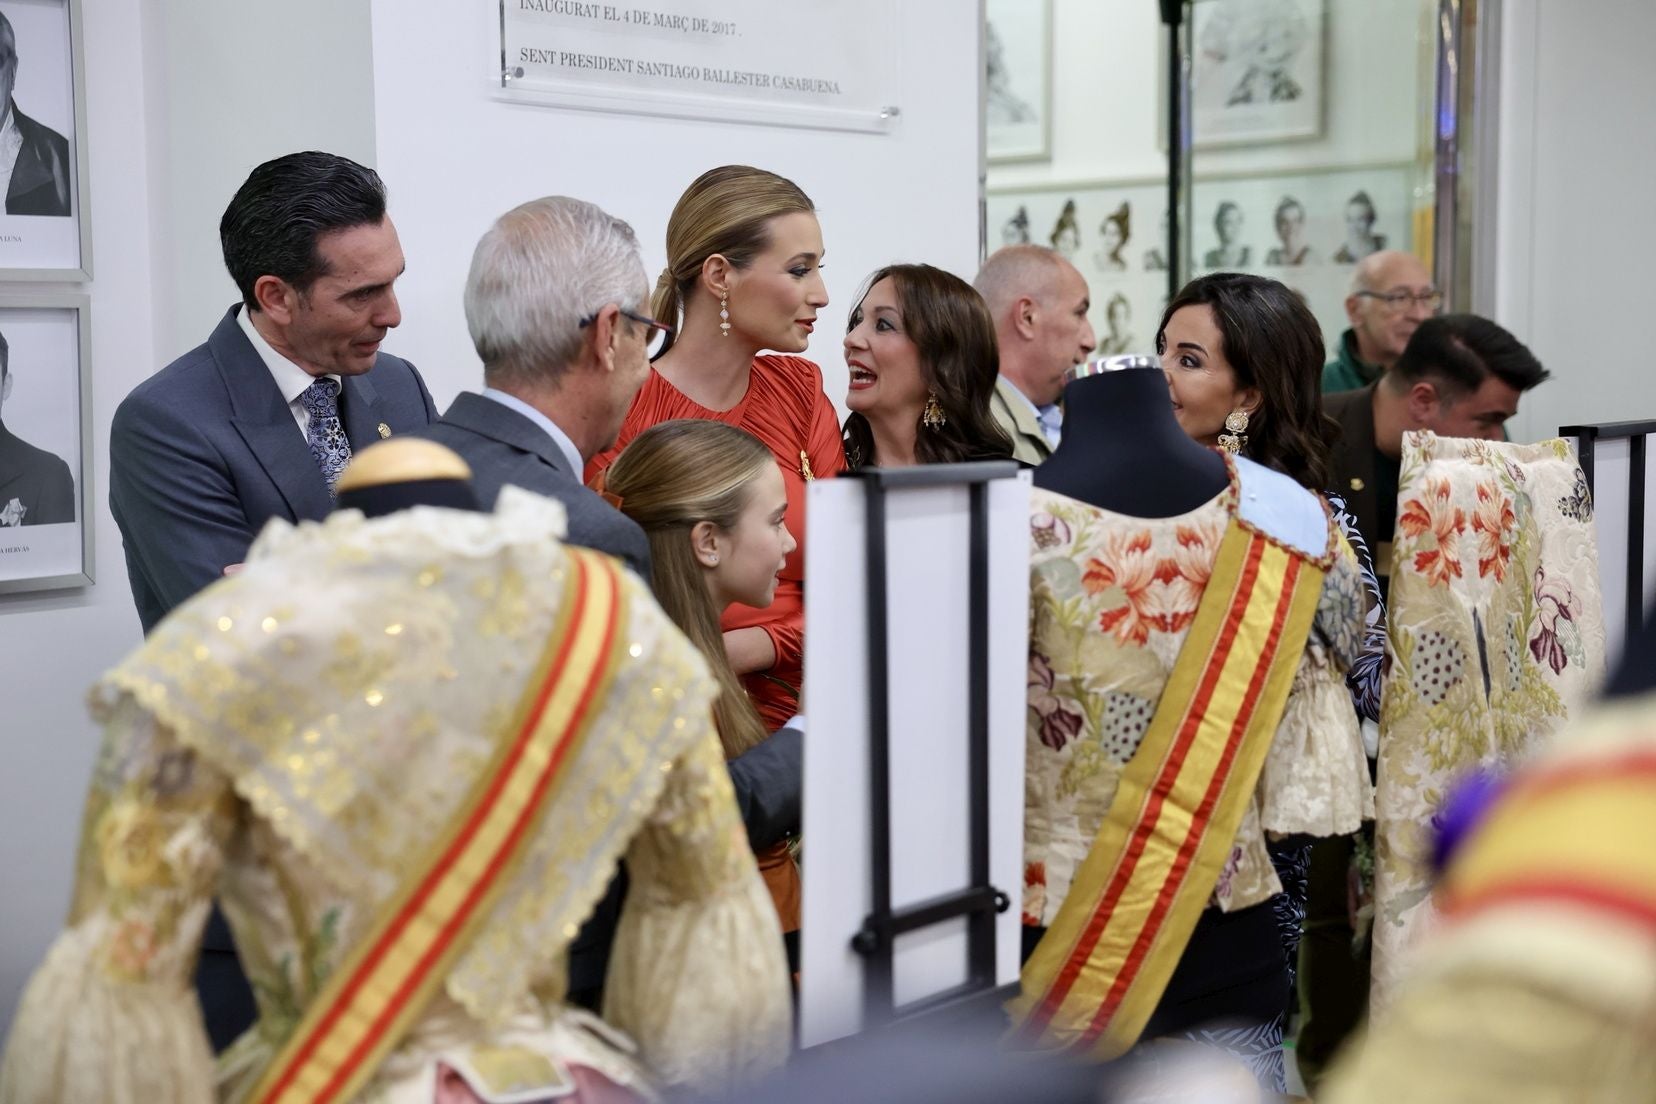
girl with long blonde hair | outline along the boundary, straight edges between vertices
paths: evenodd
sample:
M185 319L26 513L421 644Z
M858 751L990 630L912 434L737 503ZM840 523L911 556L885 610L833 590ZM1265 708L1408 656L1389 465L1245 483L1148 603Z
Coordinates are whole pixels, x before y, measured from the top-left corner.
M650 545L653 590L663 609L703 654L721 689L712 712L727 759L734 758L766 739L771 729L760 716L731 665L719 618L735 602L760 610L771 604L796 542L787 525L789 505L781 470L767 446L749 433L715 421L680 418L643 431L602 474L602 491L645 531ZM800 874L784 840L756 854L786 934L799 930Z

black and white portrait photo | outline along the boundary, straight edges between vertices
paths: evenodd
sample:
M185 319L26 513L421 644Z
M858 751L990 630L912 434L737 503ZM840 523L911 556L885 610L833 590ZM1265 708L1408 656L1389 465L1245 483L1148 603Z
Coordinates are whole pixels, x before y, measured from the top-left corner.
M1274 211L1273 222L1280 245L1269 250L1264 263L1269 266L1303 266L1312 260L1311 251L1306 240L1306 210L1304 204L1292 196L1284 196L1279 200Z
M997 161L1035 160L1049 156L1049 118L1051 99L1051 0L988 0L985 19L985 118L987 158Z
M79 166L80 159L75 38L79 0L0 0L0 191L5 195L0 221L0 276L11 278L77 278L85 274Z
M1206 251L1203 256L1203 266L1210 269L1229 270L1246 269L1252 262L1251 248L1240 241L1244 222L1244 214L1239 204L1228 199L1219 203L1215 213L1213 223L1217 241L1216 246Z
M1100 244L1094 260L1101 272L1125 272L1128 266L1123 251L1131 236L1131 205L1124 201L1113 211L1106 216L1099 226Z
M1192 9L1193 34L1191 140L1196 147L1266 142L1316 136L1322 126L1324 0L1197 0Z
M1386 236L1374 232L1377 214L1373 201L1365 190L1359 190L1347 201L1344 211L1345 239L1333 254L1333 262L1341 264L1354 264L1369 255L1386 248Z
M64 306L36 305L11 298L0 303L0 592L80 584L87 582L84 544L87 396L84 359L85 318L84 297L62 295L41 301L70 303Z

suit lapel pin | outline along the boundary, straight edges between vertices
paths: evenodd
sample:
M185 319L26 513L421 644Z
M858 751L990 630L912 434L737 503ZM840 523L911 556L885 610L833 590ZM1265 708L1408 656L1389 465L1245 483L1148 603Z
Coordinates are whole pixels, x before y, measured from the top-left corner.
M1354 476L1350 481L1350 489L1354 492L1361 492L1365 485L1363 479ZM382 432L384 428L382 425Z
M383 439L391 437L391 429L386 423L380 422L377 427L379 436Z

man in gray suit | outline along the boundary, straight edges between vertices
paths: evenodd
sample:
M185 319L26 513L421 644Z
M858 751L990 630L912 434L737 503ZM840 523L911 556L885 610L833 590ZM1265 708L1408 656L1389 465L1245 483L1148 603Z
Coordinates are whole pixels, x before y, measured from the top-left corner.
M420 434L457 451L472 468L474 487L483 508L491 509L502 485L511 484L560 500L567 510L570 542L615 555L649 581L648 545L643 530L582 483L586 461L614 444L628 408L649 372L647 348L660 324L646 317L648 289L633 229L592 204L566 197L548 197L527 202L500 217L476 246L463 295L468 328L483 366L484 391L461 393L440 420Z
M310 151L288 155L259 165L232 198L219 224L225 264L242 295L206 341L135 388L115 411L111 431L110 507L122 535L133 597L145 632L177 606L242 561L254 537L269 519L318 520L332 507L334 482L353 451L395 433L422 427L435 417L434 405L417 371L407 361L379 352L380 340L402 320L392 285L405 267L378 174L340 156ZM228 929L216 910L205 932L196 982L210 1039L221 1050L253 1021L252 993L239 967Z
M333 483L354 448L428 424L436 408L412 364L379 351L380 341L402 320L392 285L404 269L403 253L386 209L384 185L373 171L337 155L308 152L288 155L258 166L233 197L219 224L224 260L243 300L229 309L208 340L135 388L115 411L111 432L110 506L123 538L130 584L144 630L240 561L266 521L320 519L331 509Z
M550 196L523 204L497 219L475 249L463 296L469 331L484 368L484 391L461 393L441 419L418 434L447 446L467 460L480 505L491 508L502 486L510 484L562 501L568 513L568 541L618 557L649 582L648 541L641 527L581 483L586 460L614 444L627 410L649 372L648 347L655 331L667 327L645 316L648 288L634 232L627 223L582 200ZM799 829L803 729L790 726L728 764L750 843L759 850ZM569 999L596 1009L625 888L623 876L616 878L570 949Z

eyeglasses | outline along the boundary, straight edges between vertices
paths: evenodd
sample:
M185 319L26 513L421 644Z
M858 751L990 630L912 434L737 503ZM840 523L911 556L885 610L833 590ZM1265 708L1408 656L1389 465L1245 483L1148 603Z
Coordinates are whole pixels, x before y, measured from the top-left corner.
M1356 296L1377 299L1392 311L1403 309L1410 303L1424 305L1434 312L1441 308L1444 300L1443 293L1435 289L1430 291L1415 293L1407 291L1377 292L1367 290L1356 292Z
M618 314L632 321L645 326L652 332L646 335L646 346L654 344L657 339L655 331L658 331L663 339L672 335L673 327L649 317L618 306ZM598 311L579 320L579 327L584 328L597 320Z

